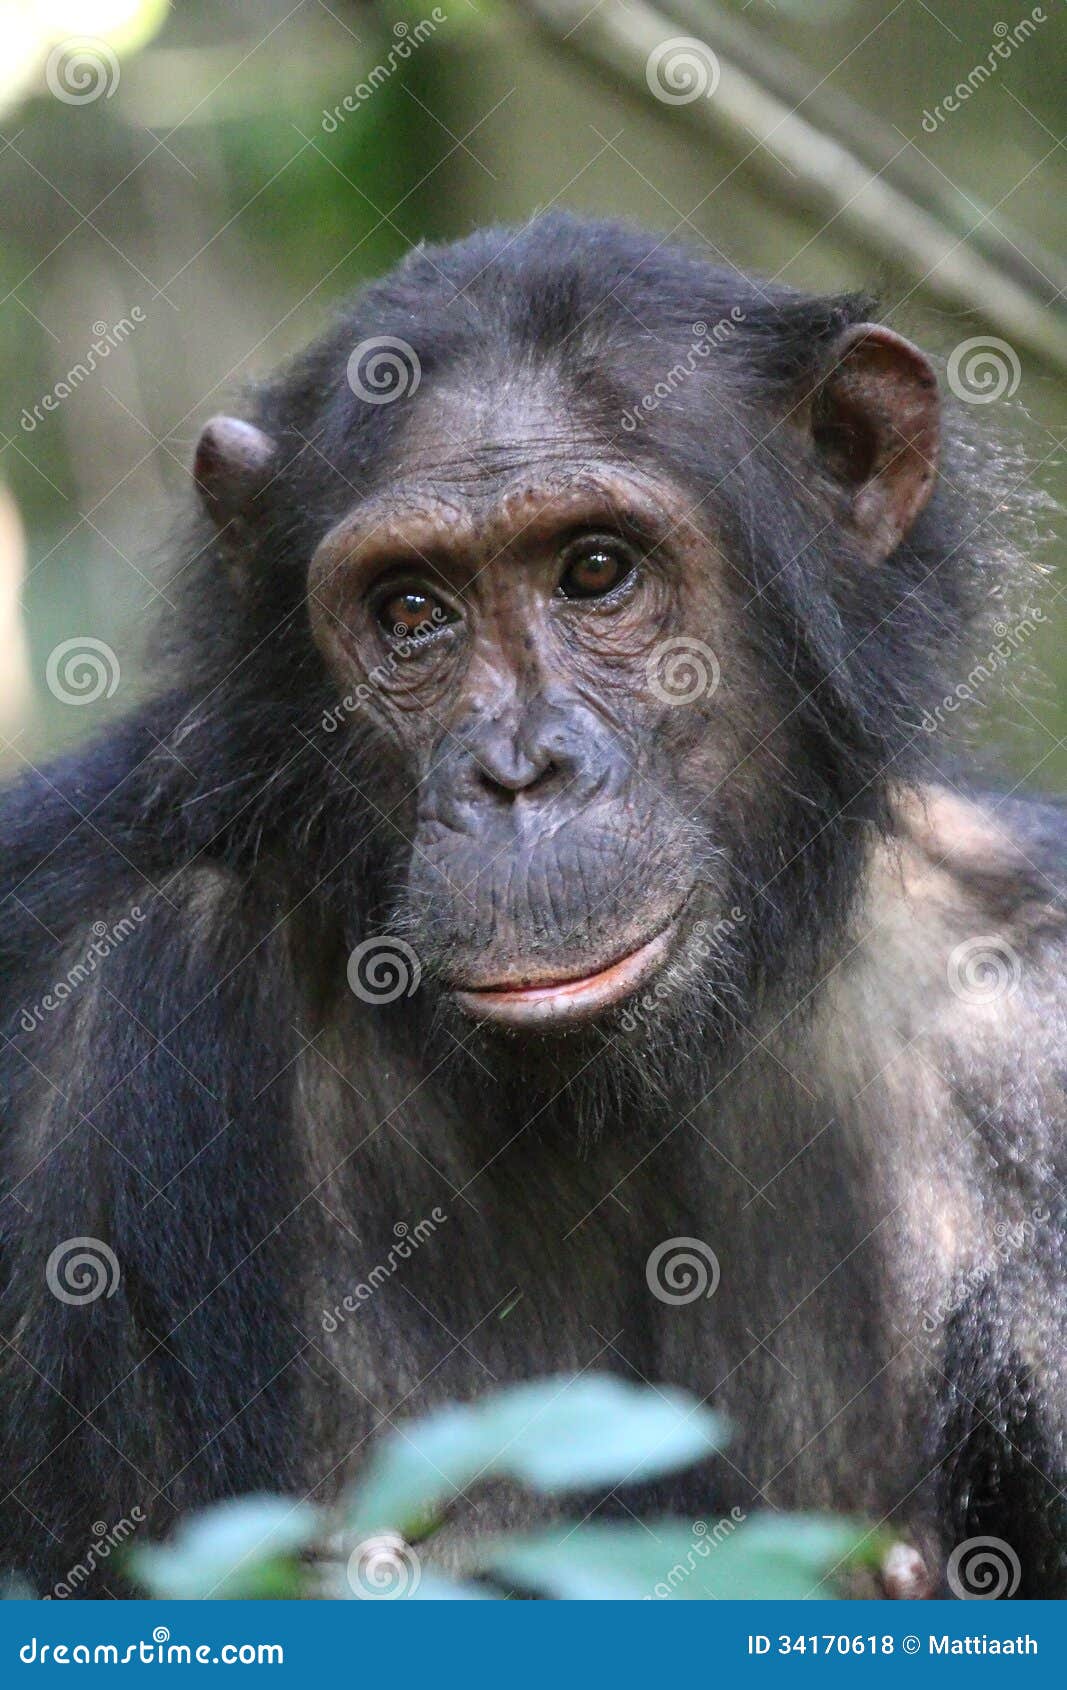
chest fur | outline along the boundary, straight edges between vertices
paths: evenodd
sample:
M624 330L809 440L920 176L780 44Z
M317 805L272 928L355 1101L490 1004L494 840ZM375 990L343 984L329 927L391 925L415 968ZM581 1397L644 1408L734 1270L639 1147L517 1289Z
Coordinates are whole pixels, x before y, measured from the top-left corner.
M589 1369L615 1370L634 1380L684 1386L725 1414L734 1428L726 1458L685 1479L667 1501L690 1511L740 1504L868 1509L908 1488L902 1481L918 1448L911 1408L923 1359L909 1331L910 1294L893 1265L902 1258L902 1217L886 1190L858 1179L839 1127L806 1120L804 1153L795 1167L738 1143L739 1123L708 1114L580 1147L532 1129L503 1142L491 1160L449 1136L429 1142L417 1112L378 1129L350 1156L329 1162L316 1191L316 1272L305 1315L315 1406L313 1467L340 1482L356 1472L374 1435L445 1400L470 1398L512 1381Z

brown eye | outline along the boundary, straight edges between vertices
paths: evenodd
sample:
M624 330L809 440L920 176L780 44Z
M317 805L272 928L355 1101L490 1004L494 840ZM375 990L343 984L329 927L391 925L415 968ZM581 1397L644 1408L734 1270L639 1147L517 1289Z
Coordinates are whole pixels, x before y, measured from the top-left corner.
M377 619L384 632L393 639L400 640L429 634L454 619L442 603L429 594L416 589L406 589L394 593L380 601L376 610Z
M563 597L570 599L594 599L608 594L630 575L635 565L635 559L621 542L611 539L588 538L575 543L565 551L565 566L560 578L558 590Z

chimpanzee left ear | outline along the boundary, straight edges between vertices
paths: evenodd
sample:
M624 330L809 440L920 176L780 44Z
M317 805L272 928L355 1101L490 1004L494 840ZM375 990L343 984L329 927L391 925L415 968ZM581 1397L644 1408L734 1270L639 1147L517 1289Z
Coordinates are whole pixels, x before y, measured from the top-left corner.
M812 439L821 460L848 497L848 522L860 546L872 562L880 562L895 550L927 503L935 485L940 449L940 403L935 372L921 350L882 325L863 323L846 330L831 348L828 370L814 394L811 410Z
M267 484L273 472L275 453L275 442L258 427L235 417L215 416L205 425L196 448L193 471L195 481L208 514L220 529L245 516L252 502Z

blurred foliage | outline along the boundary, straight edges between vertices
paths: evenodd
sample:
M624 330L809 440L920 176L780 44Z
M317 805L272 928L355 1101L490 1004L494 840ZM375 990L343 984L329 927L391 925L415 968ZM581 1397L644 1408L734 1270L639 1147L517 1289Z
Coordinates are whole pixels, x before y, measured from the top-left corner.
M540 1496L552 1498L656 1477L704 1458L723 1445L724 1427L718 1418L685 1392L631 1386L612 1376L590 1374L504 1388L472 1404L448 1406L385 1436L371 1456L361 1482L336 1511L260 1496L224 1503L183 1524L169 1543L129 1550L126 1570L147 1594L159 1598L493 1599L518 1594L564 1599L798 1599L831 1596L857 1568L876 1568L887 1551L886 1535L848 1520L778 1514L741 1522L729 1517L709 1531L707 1521L554 1522L541 1530L471 1540L462 1568L443 1573L433 1563L432 1541L453 1499L491 1481L517 1481Z
M0 26L4 53L0 62L0 114L46 75L49 54L58 45L73 38L104 43L119 57L129 56L144 47L163 24L168 13L168 0L0 0Z

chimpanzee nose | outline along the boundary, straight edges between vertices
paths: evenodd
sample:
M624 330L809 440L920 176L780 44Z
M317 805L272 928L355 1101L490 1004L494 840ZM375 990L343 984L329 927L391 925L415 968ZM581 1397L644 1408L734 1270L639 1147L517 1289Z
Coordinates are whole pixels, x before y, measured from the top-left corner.
M424 795L428 810L448 825L469 832L502 827L507 834L548 825L543 811L552 806L552 825L562 825L583 811L597 796L626 774L625 762L593 708L580 699L541 696L528 700L511 700L496 709L479 708L449 734Z
M484 792L501 801L510 801L521 794L535 794L542 798L562 788L578 771L577 761L562 745L561 736L542 732L523 732L521 727L510 729L502 722L488 726L471 750L474 778Z

